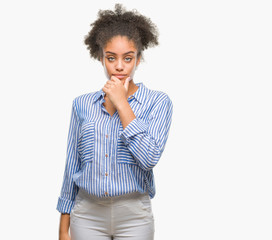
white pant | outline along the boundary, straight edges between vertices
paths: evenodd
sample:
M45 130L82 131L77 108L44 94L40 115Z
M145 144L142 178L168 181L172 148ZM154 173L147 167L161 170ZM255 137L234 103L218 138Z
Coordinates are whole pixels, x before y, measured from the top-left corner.
M70 226L71 240L112 240L110 239L119 240L154 240L154 221L151 203L148 193L142 194L138 193L133 193L115 197L99 198L89 194L80 188L76 197L75 204L70 214Z

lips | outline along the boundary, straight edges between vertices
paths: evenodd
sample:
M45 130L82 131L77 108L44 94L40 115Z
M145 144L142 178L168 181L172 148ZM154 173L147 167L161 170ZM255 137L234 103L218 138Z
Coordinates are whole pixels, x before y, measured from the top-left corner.
M121 79L127 76L126 74L111 74L114 76L120 79Z

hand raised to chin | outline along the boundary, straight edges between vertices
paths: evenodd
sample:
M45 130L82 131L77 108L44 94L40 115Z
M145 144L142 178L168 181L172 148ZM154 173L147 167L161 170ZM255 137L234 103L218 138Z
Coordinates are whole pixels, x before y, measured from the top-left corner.
M127 100L128 89L130 77L126 78L124 85L121 80L114 76L112 76L110 80L108 80L102 89L105 93L114 106L118 109L118 105L119 106L124 103L128 101Z

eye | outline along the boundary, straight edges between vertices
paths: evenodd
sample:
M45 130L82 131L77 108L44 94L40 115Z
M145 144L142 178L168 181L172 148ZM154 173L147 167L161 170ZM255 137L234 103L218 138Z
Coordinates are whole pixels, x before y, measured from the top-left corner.
M127 62L129 62L133 59L130 57L126 57L125 60Z
M108 59L107 57L108 61L112 62L112 60L113 62L115 58L113 57L108 57Z

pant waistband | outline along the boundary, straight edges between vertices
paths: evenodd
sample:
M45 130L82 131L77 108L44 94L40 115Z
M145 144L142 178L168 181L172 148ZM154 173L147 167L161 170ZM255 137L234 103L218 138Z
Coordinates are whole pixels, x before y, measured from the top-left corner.
M88 199L90 199L94 201L101 202L108 202L124 200L133 199L138 198L147 197L149 198L148 192L142 193L138 192L134 192L117 196L100 197L90 194L83 189L81 188L79 188L78 195Z

